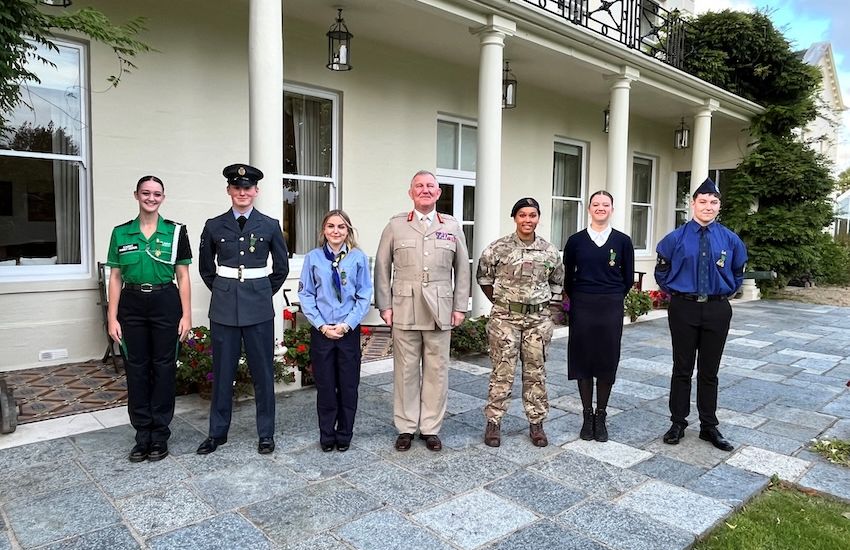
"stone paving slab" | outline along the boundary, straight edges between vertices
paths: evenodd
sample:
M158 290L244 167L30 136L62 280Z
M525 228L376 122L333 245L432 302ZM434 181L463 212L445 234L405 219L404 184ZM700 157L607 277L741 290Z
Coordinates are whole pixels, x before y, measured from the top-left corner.
M784 481L795 482L800 478L811 464L807 461L755 447L744 447L727 460L726 464L768 476L776 475Z
M388 510L378 510L336 529L335 533L343 540L349 543L355 548L364 550L394 548L425 548L439 550L451 550L451 546L427 531L420 528L396 512Z
M840 466L822 462L813 465L811 469L805 473L798 483L799 485L827 493L840 498L846 501L850 502L850 475L846 466Z
M449 497L451 493L400 467L386 462L378 462L343 474L342 478L364 493L377 497L383 504L391 506L402 513L409 514L444 500Z
M652 453L613 441L602 443L595 441L587 441L579 439L563 446L565 450L576 452L621 468L628 468L653 456Z
M257 529L242 517L236 514L224 514L204 521L151 539L149 547L153 550L177 550L189 548L201 548L217 550L231 550L236 548L271 549L275 546Z
M769 483L769 477L742 469L734 467L724 463L710 470L698 478L685 484L686 488L699 493L725 502L731 506L739 506L763 489Z
M596 460L590 457L571 451L565 452L539 463L529 466L533 470L561 482L577 490L594 496L598 498L613 498L648 479L645 475Z
M134 539L129 529L123 525L115 525L106 528L86 533L82 535L44 546L38 550L130 550L142 548L139 542Z
M517 472L485 486L488 491L509 499L541 515L550 517L558 514L568 509L584 499L588 495L570 488L558 482L529 471L524 470Z
M503 539L485 548L493 550L547 550L556 548L560 550L607 550L605 546L582 535L548 520L541 520L515 532Z
M649 516L672 527L678 528L688 531L697 536L701 535L707 531L716 523L732 511L728 505L716 500L679 487L662 482L653 480L627 493L620 500L618 504Z
M187 487L181 484L156 492L132 496L118 503L119 509L131 526L145 538L173 530L201 520L208 517L214 510L197 496Z

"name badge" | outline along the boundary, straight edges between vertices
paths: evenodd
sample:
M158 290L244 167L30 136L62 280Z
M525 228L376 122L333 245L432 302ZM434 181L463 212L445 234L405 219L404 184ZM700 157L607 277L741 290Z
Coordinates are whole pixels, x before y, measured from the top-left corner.
M533 262L529 261L523 261L521 270L521 274L524 276L532 276L533 274Z
M118 253L121 254L125 254L123 253L138 251L139 249L139 245L137 244L125 244L127 245L123 245L118 248Z

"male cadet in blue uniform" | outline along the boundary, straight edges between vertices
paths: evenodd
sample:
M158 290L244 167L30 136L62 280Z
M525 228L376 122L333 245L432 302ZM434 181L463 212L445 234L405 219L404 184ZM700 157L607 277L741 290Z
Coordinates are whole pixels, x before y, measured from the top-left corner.
M209 454L226 442L231 419L234 379L243 344L254 387L260 454L273 453L275 446L273 437L275 415L273 358L274 350L274 312L272 296L280 290L289 272L287 250L279 222L253 209L253 203L259 191L256 183L264 176L259 169L243 164L235 164L224 168L223 174L227 181L227 191L233 207L220 216L207 220L201 236L198 258L199 272L205 284L212 292L209 314L213 347L213 384L208 438L197 449L197 454ZM269 254L272 259L272 272L266 270Z
M715 220L720 208L720 193L715 183L707 178L694 193L691 205L694 218L665 236L658 245L655 278L661 289L671 294L668 317L672 343L673 366L669 402L672 426L663 436L664 443L676 444L684 437L690 403L691 383L695 360L697 364L697 406L700 424L700 438L725 451L730 451L734 448L718 431L718 420L716 416L719 366L732 316L732 309L728 299L735 294L742 284L747 252L744 244L736 234Z

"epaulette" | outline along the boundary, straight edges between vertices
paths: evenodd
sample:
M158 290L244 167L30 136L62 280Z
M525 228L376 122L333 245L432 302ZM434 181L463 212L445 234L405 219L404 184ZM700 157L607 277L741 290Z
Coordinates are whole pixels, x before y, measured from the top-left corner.
M169 219L164 219L164 223L174 225L183 225L179 223Z
M117 226L115 227L123 227L132 224L134 220L130 220L124 223L120 224Z

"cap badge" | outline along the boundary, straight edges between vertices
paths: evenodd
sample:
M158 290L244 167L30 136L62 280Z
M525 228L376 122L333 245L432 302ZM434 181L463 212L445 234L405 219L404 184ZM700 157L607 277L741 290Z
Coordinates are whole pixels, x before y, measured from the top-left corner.
M241 176L245 176L246 172L245 168L242 166L240 166L237 171L238 175Z

